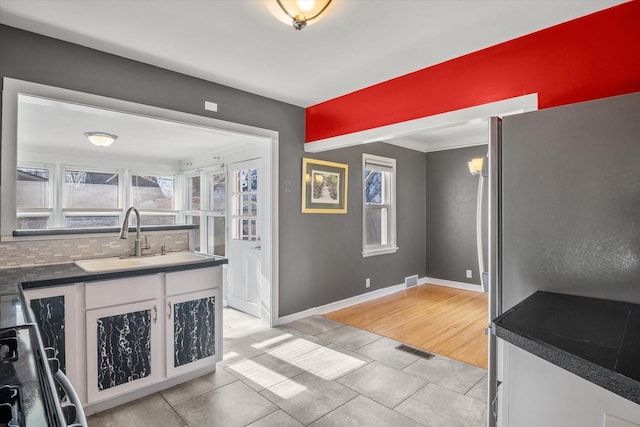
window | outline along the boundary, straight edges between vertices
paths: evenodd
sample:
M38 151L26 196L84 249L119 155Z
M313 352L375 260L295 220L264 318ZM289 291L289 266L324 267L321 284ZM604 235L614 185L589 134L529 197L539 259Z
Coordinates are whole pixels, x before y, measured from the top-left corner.
M363 249L362 253L363 257L392 253L397 250L396 243L395 171L396 167L395 159L363 154Z
M215 255L226 256L226 174L223 170L218 172L212 173L209 177L209 209L212 213L207 217L208 221L207 228L207 241L208 243L207 252Z
M80 209L119 209L120 184L119 175L117 172L101 172L82 170L64 170L64 176L63 199L63 208Z
M233 171L232 180L232 186L230 195L231 199L231 239L240 240L255 241L260 240L258 226L258 170L254 168Z
M136 206L140 211L145 210L171 210L175 209L174 197L175 189L175 177L171 176L163 176L141 175L133 174L131 177L131 202L132 206Z
M128 170L94 170L80 166L66 167L59 165L34 164L20 164L17 169L16 205L17 209L17 229L86 228L119 227L125 210L129 206L136 206L140 212L142 225L148 226L176 225L179 212L175 196L176 176L166 175L151 175L132 172ZM131 219L131 225L135 225L136 217Z
M16 201L17 215L17 227L20 229L45 229L49 227L51 222L52 209L53 189L51 182L51 178L52 172L50 168L42 165L35 167L18 167L17 172Z
M48 168L17 168L17 196L16 205L18 209L46 209L51 207L51 192L50 177L51 173Z
M186 210L191 211L197 211L201 209L201 178L199 173L198 175L192 176L187 177L187 184L186 193L187 197L186 204Z
M177 215L175 195L176 176L147 175L136 173L131 173L131 184L129 188L130 194L130 205L137 207L140 213L142 226L162 226L175 225L177 222ZM136 224L136 218L132 217L132 225Z
M224 166L219 165L205 168L197 172L189 172L184 175L182 187L184 194L184 217L187 224L199 225L199 229L194 235L194 250L212 254L225 256L226 246L226 173Z

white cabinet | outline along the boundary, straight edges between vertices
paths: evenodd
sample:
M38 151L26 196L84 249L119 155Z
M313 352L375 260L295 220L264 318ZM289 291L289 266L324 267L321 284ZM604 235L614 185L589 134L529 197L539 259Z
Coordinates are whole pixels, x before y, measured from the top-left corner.
M167 377L171 377L209 366L214 366L216 362L222 360L222 303L221 298L222 268L207 268L201 269L170 273L166 273L166 300L167 316L166 339L166 361Z
M499 388L499 427L592 427L640 425L640 406L528 352L501 340L502 371L499 379L503 382Z
M142 397L146 389L157 391L162 388L164 382L174 384L180 381L180 376L186 374L197 375L201 372L215 370L215 363L222 359L222 306L221 299L222 267L213 267L103 281L85 284L87 403L103 405L110 400L127 394L132 398Z
M167 376L170 377L204 367L208 365L212 366L222 357L222 336L220 328L220 305L221 292L220 288L167 297L167 312L168 322L166 330L167 356Z
M164 342L162 332L164 327L162 313L162 274L86 283L86 329L87 359L87 402L91 403L103 400L146 387L157 382L163 377L162 356Z
M87 396L89 404L154 384L161 378L161 342L160 325L158 321L158 299L91 310L86 312L87 332Z
M67 376L73 385L77 387L83 377L80 369L81 361L77 338L79 334L78 300L77 296L82 285L77 284L24 290L26 301L31 309L37 323L44 346L54 348L62 370Z

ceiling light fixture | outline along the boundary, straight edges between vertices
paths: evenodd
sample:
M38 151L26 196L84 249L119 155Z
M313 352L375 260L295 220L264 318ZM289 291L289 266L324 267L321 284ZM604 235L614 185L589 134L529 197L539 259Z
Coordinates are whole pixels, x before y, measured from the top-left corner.
M93 145L100 147L106 147L111 145L119 137L116 135L103 132L86 132L84 134Z
M275 0L280 9L273 11L274 8L270 8L279 20L287 23L291 23L294 29L301 30L306 27L309 22L310 25L313 20L317 21L322 13L327 9L332 0ZM283 17L281 12L282 12L287 16Z

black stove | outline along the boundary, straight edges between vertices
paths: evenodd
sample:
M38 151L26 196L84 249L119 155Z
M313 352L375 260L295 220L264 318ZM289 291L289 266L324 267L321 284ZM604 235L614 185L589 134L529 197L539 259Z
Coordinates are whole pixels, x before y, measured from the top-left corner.
M68 426L62 408L55 387L48 360L41 347L35 324L28 324L0 330L0 427L43 427Z

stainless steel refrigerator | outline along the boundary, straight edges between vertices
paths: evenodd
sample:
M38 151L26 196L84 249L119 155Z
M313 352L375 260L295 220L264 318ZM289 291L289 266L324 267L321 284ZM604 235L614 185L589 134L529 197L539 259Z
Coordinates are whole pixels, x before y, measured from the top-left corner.
M491 120L491 134L489 156L489 286L490 314L491 320L538 290L640 303L640 93L636 93L548 109ZM489 426L495 425L493 400L496 395L496 337L490 333L489 348Z

